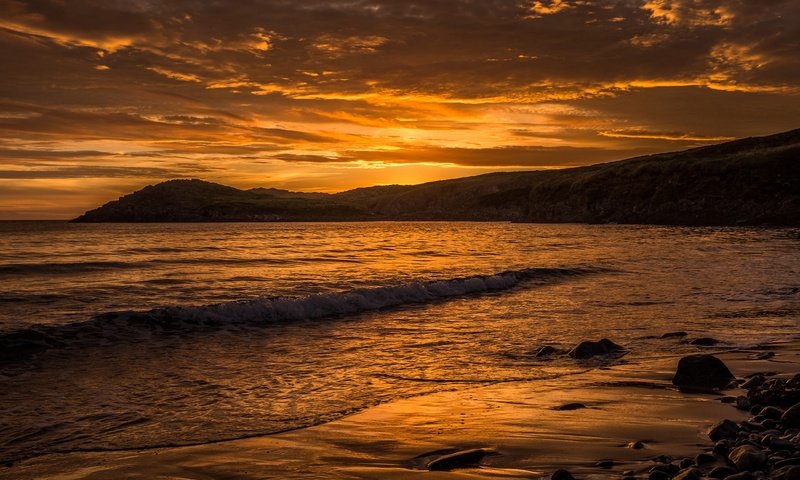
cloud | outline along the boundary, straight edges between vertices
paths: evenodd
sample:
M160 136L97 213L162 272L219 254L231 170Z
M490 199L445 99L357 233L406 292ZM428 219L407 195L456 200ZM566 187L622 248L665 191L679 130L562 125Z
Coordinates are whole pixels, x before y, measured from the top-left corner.
M182 73L169 70L161 67L151 66L152 67L147 67L147 69L165 77L176 80L186 82L202 82L201 78L196 75L188 73Z
M110 178L163 177L178 176L182 174L173 169L138 167L92 166L66 166L48 169L7 170L0 170L0 179L54 179L77 178Z
M603 2L576 0L439 0L403 3L393 0L254 0L246 2L211 2L192 0L69 0L0 0L0 64L8 66L0 77L0 161L4 174L43 183L57 192L89 185L107 193L139 184L124 177L138 171L143 177L211 172L217 180L248 186L273 181L299 188L334 190L381 182L428 180L496 169L565 167L702 144L725 138L763 134L797 127L800 66L800 13L794 0L654 0Z

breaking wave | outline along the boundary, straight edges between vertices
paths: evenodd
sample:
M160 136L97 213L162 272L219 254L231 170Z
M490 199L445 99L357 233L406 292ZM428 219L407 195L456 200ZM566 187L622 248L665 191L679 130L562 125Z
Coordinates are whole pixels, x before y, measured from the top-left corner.
M0 334L0 361L10 361L54 347L68 345L76 339L98 339L116 341L148 335L161 331L172 333L207 328L217 328L236 325L259 326L284 322L310 320L349 315L407 305L431 303L451 298L508 290L524 282L547 282L601 271L594 268L530 268L518 270L510 270L491 275L466 277L433 281L416 281L398 285L363 288L339 292L314 294L301 297L269 297L196 307L173 306L142 312L116 312L103 314L84 322L61 325L43 325Z

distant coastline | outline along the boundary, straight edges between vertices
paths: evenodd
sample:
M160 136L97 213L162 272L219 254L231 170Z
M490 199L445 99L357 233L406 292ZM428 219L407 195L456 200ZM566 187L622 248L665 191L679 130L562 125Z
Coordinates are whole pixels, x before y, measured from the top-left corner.
M561 170L497 173L407 186L395 185L362 188L335 194L293 192L271 188L244 190L199 180L172 180L147 187L81 215L73 222L235 222L408 220L477 221L502 221L548 223L604 223L706 226L800 226L800 129L770 136L750 138L677 152L645 156L615 162Z

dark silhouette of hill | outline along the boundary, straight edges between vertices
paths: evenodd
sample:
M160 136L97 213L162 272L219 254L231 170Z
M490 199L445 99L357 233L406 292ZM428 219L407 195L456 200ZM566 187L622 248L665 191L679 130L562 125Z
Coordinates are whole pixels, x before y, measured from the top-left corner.
M325 194L296 194L275 189L255 189L247 191L196 179L177 179L149 186L90 211L74 220L78 222L203 222L226 221L301 221L350 220L360 218L363 214L353 206L330 201Z
M336 194L300 193L274 189L254 189L246 191L198 180L174 180L147 187L89 212L75 220L87 222L119 221L124 222L162 221L329 221L354 220L451 220L661 224L684 225L800 225L800 129L770 136L751 138L678 152L651 155L615 162L562 170L498 173L406 186L397 185L362 188Z

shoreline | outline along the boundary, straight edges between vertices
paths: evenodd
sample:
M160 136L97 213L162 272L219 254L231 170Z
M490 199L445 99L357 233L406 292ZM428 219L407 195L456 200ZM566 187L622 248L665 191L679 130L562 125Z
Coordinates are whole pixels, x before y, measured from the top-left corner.
M706 435L707 429L724 418L742 422L748 414L718 400L725 395L742 395L742 389L731 390L718 394L680 392L670 384L679 356L645 359L640 363L604 364L580 374L548 380L513 382L443 392L384 403L328 423L269 435L194 446L117 451L51 454L24 460L0 470L0 478L28 479L183 478L360 478L400 479L423 475L427 478L549 478L554 471L565 468L578 478L622 478L622 472L632 471L644 479L656 456L692 457L713 445ZM749 349L731 350L703 348L697 352L712 353L724 361L738 379L759 372L774 372L782 376L800 371L800 341L791 340ZM484 457L479 467L440 472L424 470L414 459L444 449L481 449L497 453ZM755 359L755 355L766 350L777 353L770 359ZM587 408L559 410L559 406L579 402ZM609 469L597 465L604 460L614 462Z

